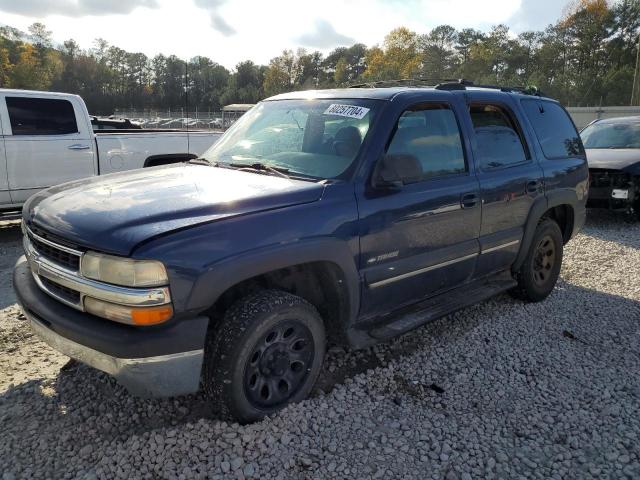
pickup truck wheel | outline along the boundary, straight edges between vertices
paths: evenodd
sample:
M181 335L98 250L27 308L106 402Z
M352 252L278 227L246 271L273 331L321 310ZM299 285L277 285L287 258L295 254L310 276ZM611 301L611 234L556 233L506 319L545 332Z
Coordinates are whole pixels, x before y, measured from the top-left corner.
M557 223L550 219L544 219L538 225L528 253L521 268L516 274L517 286L510 292L514 297L528 301L537 302L546 298L554 288L560 273L563 253L563 241L561 232Z
M210 335L207 344L203 378L204 388L213 403L213 407L224 418L233 419L246 423L258 420L308 396L320 372L325 352L325 332L323 322L315 308L302 298L278 290L267 290L243 298L229 308L220 323Z

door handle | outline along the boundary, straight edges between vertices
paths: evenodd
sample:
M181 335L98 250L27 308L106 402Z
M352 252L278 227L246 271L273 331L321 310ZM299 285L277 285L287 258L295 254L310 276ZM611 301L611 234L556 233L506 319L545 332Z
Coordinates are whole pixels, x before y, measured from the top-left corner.
M85 150L90 149L90 145L74 144L69 146L68 145L68 149L73 150Z
M526 192L529 193L538 193L540 189L542 183L537 180L533 180L526 183Z
M474 193L467 193L462 195L461 200L461 206L466 209L475 207L478 204L479 198L478 194Z

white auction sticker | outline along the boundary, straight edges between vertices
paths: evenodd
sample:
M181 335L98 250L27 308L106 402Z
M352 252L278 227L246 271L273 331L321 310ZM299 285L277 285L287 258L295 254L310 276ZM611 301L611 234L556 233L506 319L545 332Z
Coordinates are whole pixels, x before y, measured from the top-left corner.
M330 115L334 115L358 119L362 119L369 111L369 108L362 107L354 105L338 104L331 104L323 114Z

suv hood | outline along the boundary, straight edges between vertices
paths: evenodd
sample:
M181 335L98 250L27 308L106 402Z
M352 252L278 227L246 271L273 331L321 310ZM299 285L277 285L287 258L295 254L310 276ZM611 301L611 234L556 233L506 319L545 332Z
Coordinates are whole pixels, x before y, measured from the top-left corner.
M586 153L589 168L609 169L620 170L636 175L640 175L640 149L587 149Z
M178 164L163 167L149 168L80 180L57 186L38 193L29 199L23 210L25 223L74 244L110 253L129 255L139 242L170 231L229 217L284 207L319 200L325 187L321 184L262 174L194 164Z

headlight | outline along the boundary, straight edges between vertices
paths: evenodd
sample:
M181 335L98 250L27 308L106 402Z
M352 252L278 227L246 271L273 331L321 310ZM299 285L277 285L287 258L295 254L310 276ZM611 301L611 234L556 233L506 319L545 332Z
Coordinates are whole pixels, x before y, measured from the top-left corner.
M162 263L151 260L136 260L93 252L89 251L83 255L81 265L81 273L85 277L111 284L130 287L150 287L168 285L168 279L166 271Z

